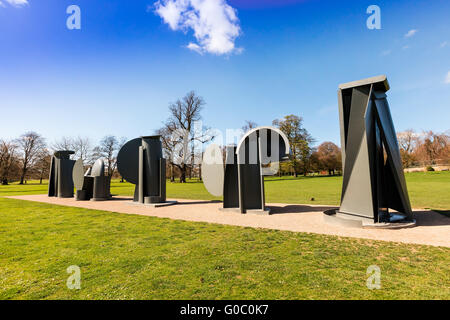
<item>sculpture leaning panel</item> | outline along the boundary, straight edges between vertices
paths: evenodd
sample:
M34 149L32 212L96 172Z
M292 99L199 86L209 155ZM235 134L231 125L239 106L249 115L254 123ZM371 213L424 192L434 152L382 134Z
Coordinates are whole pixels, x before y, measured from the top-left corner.
M146 136L128 141L120 150L118 154L117 161L118 171L125 180L136 185L134 195L134 201L143 204L170 204L175 203L166 201L166 163L162 153L162 147L159 134L156 136Z
M80 201L84 200L101 201L107 200L111 198L110 191L110 177L105 175L105 167L103 159L98 159L91 168L88 169L86 173L84 173L83 160L79 158L75 163L73 170L73 179L76 190L76 200Z
M48 196L53 197L68 198L73 197L73 192L74 186L72 178L72 172L74 165L75 161L70 159L70 155L74 154L74 151L62 150L64 151L56 151L51 159L49 179L48 190Z
M406 185L396 134L388 105L386 93L390 88L386 76L380 76L339 85L338 91L343 169L343 180L341 200L341 206L335 217L351 220L356 220L363 224L389 224L397 222L412 223L412 212ZM399 213L388 212L392 208Z
M221 149L216 145L209 145L204 154L202 166L202 176L205 186L210 193L216 196L223 196L223 208L238 210L242 213L252 212L266 214L270 214L270 210L265 206L264 183L264 176L275 175L278 171L280 162L288 159L290 151L289 143L287 138L284 133L277 129L272 127L258 127L245 134L240 141L237 146L227 146L224 166Z

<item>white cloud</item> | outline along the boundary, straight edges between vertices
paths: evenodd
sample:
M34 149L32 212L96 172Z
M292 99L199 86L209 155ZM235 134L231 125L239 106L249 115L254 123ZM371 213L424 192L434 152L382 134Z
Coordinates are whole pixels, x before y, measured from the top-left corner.
M190 43L186 46L187 48L196 52L202 55L203 55L204 51L203 51L202 47L201 47L197 44L190 42L192 43Z
M443 48L449 45L448 41L445 41L441 43L440 46L442 48Z
M180 30L186 32L190 29L193 30L196 43L191 42L186 47L201 54L207 52L219 55L242 52L242 48L236 48L235 43L236 38L241 34L241 30L235 9L227 4L226 0L160 0L155 3L155 11L172 30Z
M12 6L17 7L21 7L29 4L28 1L29 0L4 0ZM3 1L0 1L0 6L5 7L5 3L4 5Z
M445 82L446 84L450 84L450 71L449 71L446 76Z
M386 50L381 53L382 56L386 56L390 55L392 51L390 50Z
M409 30L404 36L407 38L413 37L418 31L417 29L411 29L413 30Z

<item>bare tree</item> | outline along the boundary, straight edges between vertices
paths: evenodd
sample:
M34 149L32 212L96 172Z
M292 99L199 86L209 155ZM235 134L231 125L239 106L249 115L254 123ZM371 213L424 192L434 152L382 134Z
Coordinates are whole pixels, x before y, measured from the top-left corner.
M257 123L254 122L250 120L246 120L244 126L242 128L243 132L245 133L251 130L252 129L256 128L258 126Z
M186 174L188 169L192 170L195 157L195 143L205 143L213 138L208 129L203 126L200 133L195 130L194 125L196 122L201 120L201 112L205 103L202 97L196 95L195 91L191 91L184 97L169 105L170 116L165 125L160 131L164 133L165 136L170 137L170 141L166 139L165 145L174 146L171 156L170 162L172 166L176 166L180 172L180 183L186 183Z
M63 150L70 150L75 152L75 157L78 159L82 158L84 165L92 164L92 146L91 141L89 137L84 137L78 136L74 138L72 137L63 137L52 144L52 148L54 151Z
M434 165L439 161L448 161L449 156L450 152L450 138L446 133L441 134L435 133L432 131L422 133L419 145L416 150L417 158L420 159L423 164Z
M3 185L7 185L11 177L11 170L14 165L17 164L17 160L16 155L17 146L15 143L2 140L0 140L0 183Z
M71 150L72 150L74 142L74 139L70 137L63 136L60 140L56 141L51 145L51 149L54 151Z
M115 136L110 135L103 137L98 146L94 148L93 153L94 157L99 158L104 158L106 161L107 176L112 177L116 169L117 163L117 153L120 146L119 142Z
M93 161L92 156L92 151L91 142L89 137L83 137L79 136L73 139L72 140L72 150L76 152L75 153L76 158L81 159L82 159L84 164L92 164Z
M45 148L38 154L36 164L34 169L36 170L40 183L41 185L44 177L48 177L49 176L49 172L51 160L51 155L47 148Z
M174 163L176 146L179 142L179 139L172 135L172 130L166 126L156 131L156 133L161 136L162 145L165 159L168 159L168 163L170 171L170 181L173 182L175 181L175 168Z
M191 132L190 138L191 152L191 164L189 172L191 179L197 163L198 169L198 176L201 181L201 166L203 154L203 147L205 143L212 141L215 137L215 133L210 127L204 126L196 126Z
M21 169L20 184L23 184L27 173L29 168L33 167L38 159L39 155L45 147L45 139L38 134L34 132L30 131L22 135L21 137L17 139L17 142L20 158Z
M415 159L415 155L416 149L418 145L418 140L417 135L414 130L410 129L405 131L397 133L397 138L399 145L401 155L404 169L411 166Z

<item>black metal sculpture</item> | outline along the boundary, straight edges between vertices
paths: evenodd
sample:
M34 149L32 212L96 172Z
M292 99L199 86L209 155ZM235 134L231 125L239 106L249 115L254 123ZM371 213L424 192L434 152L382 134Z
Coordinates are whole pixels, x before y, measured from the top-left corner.
M72 151L65 150L63 151L56 151L52 157L51 160L48 189L48 196L53 197L68 198L73 197L74 184L72 178L72 170L74 166L75 161L70 159L70 155L74 154L76 152Z
M338 93L341 133L342 158L343 162L343 182L340 208L335 217L346 219L349 224L389 224L403 222L407 223L412 221L412 212L409 199L396 135L387 100L386 92L390 89L386 76L376 77L339 85ZM393 208L397 213L388 212Z
M264 184L264 176L275 175L278 171L280 162L288 159L290 150L288 139L283 132L275 128L269 127L259 127L248 132L240 141L237 146L227 146L226 151L225 169L220 149L217 145L210 145L205 152L202 167L202 176L207 190L214 195L218 196L223 195L223 208L226 209L238 210L242 213L250 212L264 214L270 214L270 209L265 207ZM222 192L219 191L222 185Z
M98 159L90 169L84 174L83 160L79 158L75 163L73 170L73 179L76 190L76 200L79 201L87 200L96 201L103 201L111 198L110 191L110 177L105 175L105 167L103 159Z
M134 201L143 204L147 204L156 206L164 204L173 204L175 201L166 201L166 162L163 157L160 136L146 136L128 141L120 150L118 154L117 161L118 171L125 180L136 185L134 195Z

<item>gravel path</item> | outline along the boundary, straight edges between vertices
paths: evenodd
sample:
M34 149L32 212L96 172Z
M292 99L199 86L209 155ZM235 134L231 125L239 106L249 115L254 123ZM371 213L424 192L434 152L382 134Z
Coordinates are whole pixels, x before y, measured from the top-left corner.
M130 197L115 197L114 200L101 202L83 201L76 201L72 198L61 199L57 198L50 198L45 195L28 195L24 196L12 196L7 198L40 202L59 205L124 213L200 222L216 223L228 225L302 232L388 241L438 246L450 247L450 218L432 211L414 210L417 226L413 228L396 230L382 230L349 228L326 224L323 220L323 211L334 207L326 206L279 204L268 204L273 214L269 216L218 211L222 204L218 202L187 200L178 200L178 204L166 207L152 208L133 204Z

